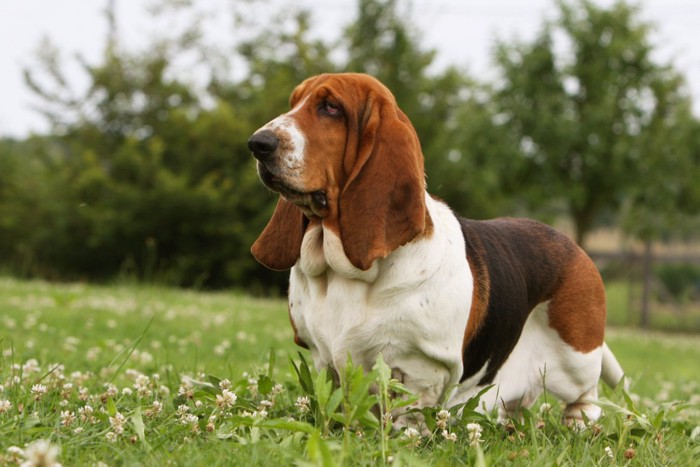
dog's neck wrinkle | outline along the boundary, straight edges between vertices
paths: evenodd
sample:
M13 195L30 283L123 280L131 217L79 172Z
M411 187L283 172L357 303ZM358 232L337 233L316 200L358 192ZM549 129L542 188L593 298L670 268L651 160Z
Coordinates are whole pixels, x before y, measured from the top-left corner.
M322 223L315 223L310 225L304 236L298 265L302 273L310 279L317 278L321 279L322 275L327 275L331 272L346 279L363 281L371 284L377 279L379 271L379 260L376 260L368 270L364 271L354 266L346 256L340 239L333 229L328 228Z

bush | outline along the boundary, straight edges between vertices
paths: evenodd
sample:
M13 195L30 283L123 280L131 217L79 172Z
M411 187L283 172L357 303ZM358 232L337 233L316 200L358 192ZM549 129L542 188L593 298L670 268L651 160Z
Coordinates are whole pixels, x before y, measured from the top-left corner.
M700 298L700 266L689 264L667 264L656 267L656 275L669 293L675 300L684 301Z

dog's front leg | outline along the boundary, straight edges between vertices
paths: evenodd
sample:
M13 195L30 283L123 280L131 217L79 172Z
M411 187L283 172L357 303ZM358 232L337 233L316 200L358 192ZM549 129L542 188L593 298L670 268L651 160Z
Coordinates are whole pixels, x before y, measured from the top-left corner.
M392 377L400 382L413 394L419 397L416 401L407 406L394 409L391 414L393 420L392 425L393 429L399 431L406 428L413 428L419 431L423 437L428 437L431 433L425 422L425 418L421 410L426 407L437 407L443 395L445 377L439 369L435 368L431 378L426 378L424 374L420 377L415 377L399 368L392 368Z

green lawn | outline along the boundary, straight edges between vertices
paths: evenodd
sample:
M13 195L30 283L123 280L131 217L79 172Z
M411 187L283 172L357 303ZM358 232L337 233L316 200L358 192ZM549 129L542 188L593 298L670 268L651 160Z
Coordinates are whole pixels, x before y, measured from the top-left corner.
M307 374L294 344L283 300L262 300L235 293L204 293L132 285L103 287L74 284L52 284L0 278L0 465L20 463L37 450L36 440L46 440L56 447L57 461L65 465L163 465L288 465L292 464L333 465L419 464L438 465L530 465L571 464L696 465L700 450L700 337L651 334L612 328L607 339L633 382L628 400L620 391L603 391L609 401L603 418L596 425L580 432L558 424L559 406L547 413L538 414L539 402L524 420L503 428L493 418L465 410L465 418L443 430L436 426L436 410L426 414L435 435L422 439L384 429L369 409L379 401L383 406L399 403L384 396L401 388L389 380L380 365L371 375L349 374L347 386L335 391L322 375ZM366 389L373 384L381 389L373 396Z

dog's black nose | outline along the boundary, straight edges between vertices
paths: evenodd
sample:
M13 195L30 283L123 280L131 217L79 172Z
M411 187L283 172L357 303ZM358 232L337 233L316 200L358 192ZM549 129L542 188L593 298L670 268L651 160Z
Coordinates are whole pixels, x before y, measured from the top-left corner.
M269 130L261 130L252 135L248 141L248 146L255 158L262 161L270 156L275 151L279 144L279 140L273 132Z

